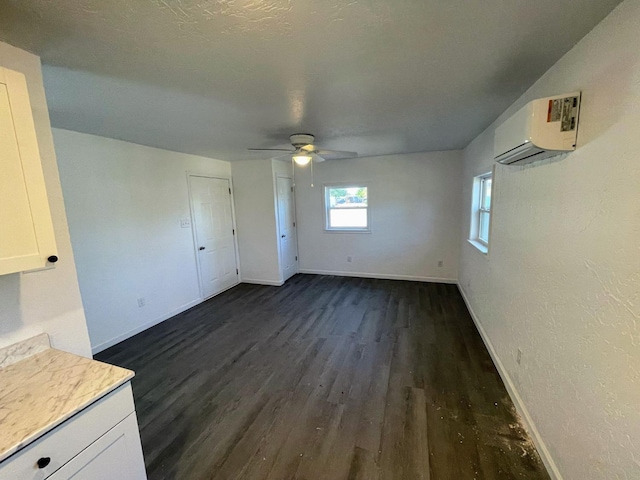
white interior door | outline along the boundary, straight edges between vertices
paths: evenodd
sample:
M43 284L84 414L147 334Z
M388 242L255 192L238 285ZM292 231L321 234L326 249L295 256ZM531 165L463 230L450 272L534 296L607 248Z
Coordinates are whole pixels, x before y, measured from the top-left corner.
M231 201L230 185L229 180L197 176L190 176L191 195L199 270L200 281L203 297L206 298L216 294L238 283L238 273L237 269Z
M291 178L283 177L277 177L278 227L279 225L280 258L282 274L285 281L297 272L297 242L295 218L294 197Z

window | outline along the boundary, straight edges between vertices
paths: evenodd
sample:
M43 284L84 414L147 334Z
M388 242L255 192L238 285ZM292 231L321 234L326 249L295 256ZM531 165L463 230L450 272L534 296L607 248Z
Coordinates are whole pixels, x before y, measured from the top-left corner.
M361 185L349 185L341 186L324 186L325 200L325 230L330 231L369 232L368 187Z
M488 252L491 206L492 174L488 173L474 178L471 225L469 241L480 250L484 253Z

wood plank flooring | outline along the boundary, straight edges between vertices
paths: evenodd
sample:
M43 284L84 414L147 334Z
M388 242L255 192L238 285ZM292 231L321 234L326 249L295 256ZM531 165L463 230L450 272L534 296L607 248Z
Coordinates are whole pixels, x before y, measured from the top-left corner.
M455 285L309 275L296 275L281 287L242 284L194 308L98 354L95 358L136 370L133 387L149 479L252 479L363 480L423 479L440 480L549 479L537 453L523 427Z

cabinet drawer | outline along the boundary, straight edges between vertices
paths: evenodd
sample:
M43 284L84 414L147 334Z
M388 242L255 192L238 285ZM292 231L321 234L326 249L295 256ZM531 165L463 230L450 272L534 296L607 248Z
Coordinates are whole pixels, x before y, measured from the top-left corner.
M48 477L135 410L130 382L128 382L75 415L60 425L10 457L0 464L0 480L41 480ZM43 468L38 468L38 459L50 458L48 465Z

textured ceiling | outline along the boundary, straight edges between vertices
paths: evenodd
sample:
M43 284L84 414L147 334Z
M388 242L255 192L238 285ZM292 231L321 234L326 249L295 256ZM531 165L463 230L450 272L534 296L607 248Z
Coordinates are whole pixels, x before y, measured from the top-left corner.
M283 145L291 132L314 132L321 147L358 151L362 156L460 148L465 146L611 10L620 0L413 0L199 0L1 0L0 5L0 40L39 54L45 66L45 81L53 126L189 153L230 160L250 157L245 148Z

